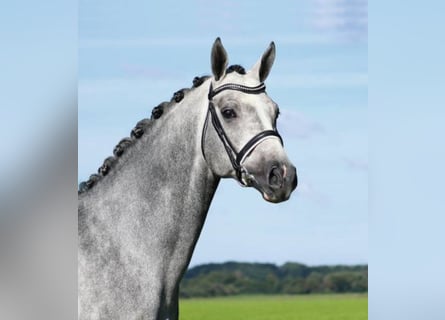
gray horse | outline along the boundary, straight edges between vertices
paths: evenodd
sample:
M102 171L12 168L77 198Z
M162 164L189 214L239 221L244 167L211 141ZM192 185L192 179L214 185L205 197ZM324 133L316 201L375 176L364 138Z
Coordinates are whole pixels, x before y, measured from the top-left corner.
M238 64L227 68L228 56L221 42L217 37L211 52L212 77L195 77L192 88L177 91L170 102L164 102L153 110L151 119L141 120L131 132L131 137L123 139L114 150L114 156L106 159L99 171L79 186L78 230L79 234L78 265L78 305L79 319L133 319L178 320L178 293L180 281L189 263L213 197L221 178L235 178L241 185L256 188L265 200L276 203L287 200L297 184L296 170L285 154L281 138L276 129L276 121L279 113L278 106L266 95L264 82L270 71L275 58L275 46L272 42L261 58L248 73Z

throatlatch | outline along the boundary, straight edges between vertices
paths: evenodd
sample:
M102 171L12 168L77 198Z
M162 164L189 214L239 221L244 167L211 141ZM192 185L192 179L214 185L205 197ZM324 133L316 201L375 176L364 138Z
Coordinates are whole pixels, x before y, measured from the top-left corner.
M249 186L254 182L254 178L242 164L245 159L256 146L266 139L272 136L279 138L281 144L283 145L283 141L276 129L272 130L266 130L259 133L249 140L241 150L238 153L226 133L220 121L213 103L213 97L224 90L233 90L251 94L259 94L265 92L266 87L264 83L259 84L258 86L252 87L237 84L227 83L213 90L212 84L210 85L208 95L209 103L206 118L203 129L201 143L201 148L204 159L206 159L204 149L205 136L208 126L209 112L211 116L213 126L216 130L217 134L224 146L230 161L236 173L237 178L240 184L244 186Z

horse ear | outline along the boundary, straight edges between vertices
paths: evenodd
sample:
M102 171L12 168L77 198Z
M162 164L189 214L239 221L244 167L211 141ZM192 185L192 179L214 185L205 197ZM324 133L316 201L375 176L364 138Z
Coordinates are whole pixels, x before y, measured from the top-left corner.
M228 62L228 58L227 53L223 46L220 38L218 37L215 41L212 48L211 55L211 61L212 71L216 81L220 79L225 75L225 71L227 67Z
M266 78L267 78L269 74L275 59L275 51L276 53L274 41L272 41L269 46L263 54L261 58L254 66L251 71L252 72L256 75L257 75L260 81L260 82L264 82Z

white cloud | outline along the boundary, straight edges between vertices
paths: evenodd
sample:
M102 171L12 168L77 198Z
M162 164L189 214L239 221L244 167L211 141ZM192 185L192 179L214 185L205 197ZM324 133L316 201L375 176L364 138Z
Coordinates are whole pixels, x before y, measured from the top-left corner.
M336 32L340 36L352 40L358 40L367 38L368 15L367 0L313 0L313 13L312 24L316 29Z

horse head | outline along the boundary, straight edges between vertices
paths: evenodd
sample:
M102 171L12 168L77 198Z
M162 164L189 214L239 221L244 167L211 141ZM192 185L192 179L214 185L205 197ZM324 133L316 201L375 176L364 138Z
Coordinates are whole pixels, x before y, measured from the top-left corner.
M213 44L211 55L211 63L213 76L210 82L208 98L208 109L202 135L202 152L207 163L214 174L220 177L230 177L236 179L243 186L253 187L259 191L265 200L276 203L287 200L297 185L297 179L296 170L285 153L282 139L277 130L276 124L279 113L278 105L266 94L264 82L271 70L275 57L275 46L272 42L255 65L247 73L242 69L237 72L227 72L228 56L219 38Z

